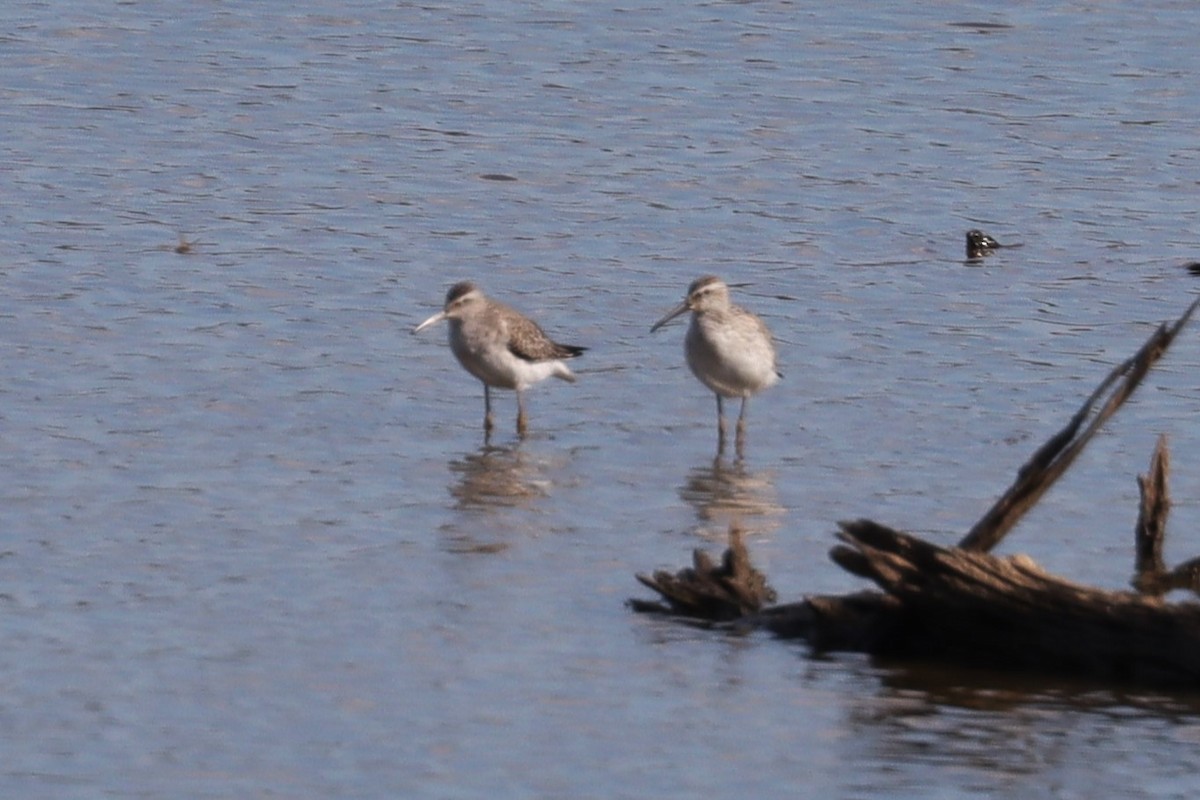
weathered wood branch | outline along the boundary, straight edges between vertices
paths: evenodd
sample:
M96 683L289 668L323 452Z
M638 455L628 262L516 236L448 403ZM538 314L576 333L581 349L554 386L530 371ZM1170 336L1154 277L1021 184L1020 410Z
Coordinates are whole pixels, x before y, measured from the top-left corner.
M1169 469L1169 456L1165 436L1159 436L1151 462L1149 475L1137 475L1140 498L1139 513L1135 531L1135 574L1131 583L1140 593L1159 597L1169 591L1165 579L1167 572L1163 556L1163 544L1170 504L1167 476Z
M641 574L635 576L642 584L655 591L666 601L666 605L635 600L630 601L633 609L644 612L673 613L715 621L734 620L755 612L775 601L776 594L764 577L752 564L740 529L735 526L730 531L730 544L718 565L701 549L693 550L693 566L674 574L660 570L649 576Z
M1140 495L1139 515L1135 535L1136 555L1134 576L1131 583L1141 594L1158 597L1174 590L1186 590L1200 595L1200 558L1189 560L1168 571L1163 556L1163 547L1170 504L1168 485L1169 457L1165 436L1160 436L1151 461L1150 472L1137 478Z
M959 548L989 552L1038 501L1070 466L1099 429L1133 393L1149 370L1165 353L1179 332L1192 316L1200 301L1195 301L1172 326L1164 322L1135 354L1110 372L1063 429L1049 439L1018 472L1015 482L972 528L960 542Z
M1138 476L1141 502L1136 538L1135 593L1088 588L1048 574L1027 557L998 558L988 553L1068 468L1099 428L1133 392L1200 305L1198 300L1172 325L1162 325L1135 355L1112 371L1060 432L1051 437L1019 471L1015 482L955 548L943 548L868 520L842 523L831 558L849 572L872 581L880 589L843 596L810 596L800 602L773 606L774 593L751 563L739 531L731 531L731 545L719 565L697 550L692 567L673 574L663 571L637 578L667 602L630 601L636 610L771 631L780 636L804 638L816 649L849 649L885 656L944 659L950 662L1092 675L1123 682L1200 686L1200 603L1165 604L1160 595L1181 587L1200 593L1200 557L1168 571L1162 554L1170 502L1168 488L1169 457L1165 437L1160 437L1147 476Z

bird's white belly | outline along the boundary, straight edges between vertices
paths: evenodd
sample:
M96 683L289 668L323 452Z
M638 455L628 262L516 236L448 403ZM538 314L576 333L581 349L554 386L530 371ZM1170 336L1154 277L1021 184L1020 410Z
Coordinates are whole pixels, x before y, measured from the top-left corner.
M695 328L689 330L685 343L685 351L688 365L695 376L713 392L725 397L748 397L772 385L778 379L773 351L768 342L749 337L730 335Z
M463 331L452 327L449 338L451 349L460 363L467 371L490 387L514 390L522 390L564 370L560 361L544 361L534 362L521 359L512 353L503 338L484 335L464 335Z

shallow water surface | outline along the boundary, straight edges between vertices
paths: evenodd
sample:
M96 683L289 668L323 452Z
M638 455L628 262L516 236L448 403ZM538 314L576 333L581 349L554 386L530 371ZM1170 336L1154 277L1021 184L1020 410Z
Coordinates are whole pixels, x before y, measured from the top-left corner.
M1 786L9 797L404 797L987 796L1185 796L1200 765L1195 700L812 656L796 644L703 631L629 613L635 572L683 566L695 546L718 549L731 522L746 526L753 554L784 598L861 588L827 559L836 520L865 515L949 544L959 537L1104 375L1189 302L1197 286L1179 266L1196 258L1198 60L1189 5L1020 7L908 3L810 9L787 3L276 3L247 4L8 3L1 12L4 184L0 309L0 602L6 646L0 650ZM1191 330L1063 481L1004 545L1080 581L1120 588L1131 573L1136 483L1160 431L1172 436L1174 506L1168 558L1194 556L1200 486L1200 346ZM498 433L484 445L482 388L452 360L443 329L408 335L465 278L537 319L555 339L588 347L575 385L553 382L529 392L532 435L517 441L513 395L497 392ZM715 460L714 402L682 364L683 323L648 332L697 275L718 273L775 331L784 380L751 402L746 458ZM965 264L962 233L973 227L1022 246Z

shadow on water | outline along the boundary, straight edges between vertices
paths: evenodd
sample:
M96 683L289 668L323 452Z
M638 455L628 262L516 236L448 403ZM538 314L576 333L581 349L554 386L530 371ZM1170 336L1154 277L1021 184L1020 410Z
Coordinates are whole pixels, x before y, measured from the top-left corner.
M747 533L769 533L779 528L786 509L779 503L772 473L768 471L752 471L746 467L744 460L738 459L729 464L719 454L712 462L692 468L679 490L680 497L694 508L699 524L698 532L704 537L724 541L730 526L737 524Z
M1061 676L961 667L936 663L909 662L893 664L881 663L881 694L918 700L929 707L1003 713L1027 707L1039 707L1103 712L1109 710L1133 713L1184 715L1200 720L1200 692L1192 691L1157 692L1150 690L1122 689L1104 681L1082 677Z
M982 786L1000 787L1016 776L1044 775L1048 769L1067 769L1077 757L1078 740L1103 741L1131 740L1130 747L1151 748L1200 738L1200 695L1122 691L1109 685L1065 678L1057 680L978 669L957 669L934 664L879 665L880 685L876 691L856 693L848 707L842 757L849 763L897 764L897 771L887 776L862 774L857 788L871 794L884 794L898 782L920 781L925 768L950 764L977 775Z

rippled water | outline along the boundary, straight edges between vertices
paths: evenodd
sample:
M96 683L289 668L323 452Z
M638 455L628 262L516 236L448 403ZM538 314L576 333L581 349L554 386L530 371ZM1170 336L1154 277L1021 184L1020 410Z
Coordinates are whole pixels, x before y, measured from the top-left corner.
M1190 4L1023 6L917 3L812 8L788 3L260 3L7 3L0 12L2 231L0 238L0 615L1 786L9 797L402 797L986 796L1186 796L1192 787L1200 720L1193 697L1141 695L823 657L765 637L732 638L629 614L634 572L684 564L693 546L717 547L731 519L751 529L751 548L783 597L860 587L825 558L836 519L865 515L950 543L978 517L1032 450L1157 323L1181 313L1196 289L1179 265L1196 257L1198 56ZM1135 484L1160 430L1172 435L1175 503L1168 558L1195 556L1200 490L1196 333L1190 331L1084 458L1005 545L1081 581L1122 587L1131 571ZM481 387L455 364L440 332L408 335L463 277L537 318L556 339L587 346L576 385L542 385L529 394L533 436L515 441L513 397L498 392L499 436L483 448ZM785 380L752 403L746 461L714 463L713 401L682 366L682 324L648 332L698 274L723 275L776 332ZM966 265L961 235L973 226L1021 247Z

